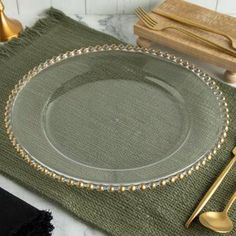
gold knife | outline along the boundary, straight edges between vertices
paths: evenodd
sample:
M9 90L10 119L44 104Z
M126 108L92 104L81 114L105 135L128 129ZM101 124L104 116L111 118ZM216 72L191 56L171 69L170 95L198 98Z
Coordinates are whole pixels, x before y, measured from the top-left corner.
M190 20L186 18L181 17L176 15L173 15L169 13L167 13L159 9L155 9L157 10L152 10L153 13L163 16L167 18L183 24L199 28L200 29L213 33L220 35L226 38L230 41L232 48L236 50L236 39L235 39L229 35L220 31L206 26Z
M185 225L186 228L188 228L192 222L200 212L206 204L210 199L217 189L224 179L225 177L228 173L234 164L235 164L236 160L236 146L235 146L232 152L233 152L234 156L218 177L210 188L199 203L198 205L188 220Z

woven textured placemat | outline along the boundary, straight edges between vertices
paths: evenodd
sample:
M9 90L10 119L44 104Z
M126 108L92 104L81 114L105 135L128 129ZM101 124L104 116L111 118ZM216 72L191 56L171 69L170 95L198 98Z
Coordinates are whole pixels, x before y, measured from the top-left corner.
M202 227L197 220L193 224L189 230L184 228L184 223L192 212L198 201L227 162L232 157L231 150L235 144L236 130L234 123L236 119L236 90L220 83L220 88L224 91L229 106L231 119L230 128L227 139L221 150L213 161L209 162L206 167L196 172L190 177L184 179L172 185L152 190L121 193L111 193L82 190L59 183L33 169L20 159L9 141L3 126L4 112L5 103L12 88L22 76L35 66L49 58L65 51L88 46L116 43L120 43L120 41L112 37L88 28L74 21L55 9L49 9L46 18L38 21L32 29L26 29L19 39L14 40L0 48L0 120L1 124L0 135L0 169L1 173L13 179L31 190L39 193L57 203L79 218L98 227L111 235L179 235L218 235ZM222 210L227 201L235 190L235 177L236 173L235 169L230 172L226 179L204 210ZM236 221L236 209L234 206L230 213L232 220ZM236 228L235 230L227 235L236 235Z

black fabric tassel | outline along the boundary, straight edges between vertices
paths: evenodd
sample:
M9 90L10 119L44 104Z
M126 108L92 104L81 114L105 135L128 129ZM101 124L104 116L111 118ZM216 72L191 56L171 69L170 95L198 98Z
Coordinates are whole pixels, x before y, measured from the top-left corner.
M52 217L51 213L47 211L41 211L32 206L1 188L0 189L0 235L3 236L50 236L54 228L51 223Z

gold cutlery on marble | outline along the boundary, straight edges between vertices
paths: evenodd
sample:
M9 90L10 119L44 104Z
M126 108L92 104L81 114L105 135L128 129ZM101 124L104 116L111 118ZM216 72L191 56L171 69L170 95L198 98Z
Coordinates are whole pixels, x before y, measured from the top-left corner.
M235 39L229 35L220 31L216 29L212 28L206 26L190 20L186 18L175 15L170 14L166 12L159 10L161 9L155 9L157 10L152 10L153 13L163 16L167 18L183 24L195 27L212 33L220 35L228 39L230 43L232 48L236 50L236 39Z
M215 192L224 179L225 177L231 169L235 163L236 161L236 146L235 146L232 152L233 152L234 156L221 173L210 188L199 203L194 211L186 223L185 226L188 228L192 222L200 212L212 196Z
M162 31L168 29L173 29L182 33L192 38L202 42L212 47L230 55L236 57L236 52L218 44L211 41L203 37L184 29L180 27L177 27L168 23L159 22L148 14L145 10L139 7L139 8L136 9L136 13L140 20L150 29L156 31Z
M206 212L201 214L199 218L201 224L210 229L216 232L221 233L227 233L233 230L233 223L231 219L229 218L228 213L229 210L232 205L236 199L236 192L235 192L227 204L223 212Z

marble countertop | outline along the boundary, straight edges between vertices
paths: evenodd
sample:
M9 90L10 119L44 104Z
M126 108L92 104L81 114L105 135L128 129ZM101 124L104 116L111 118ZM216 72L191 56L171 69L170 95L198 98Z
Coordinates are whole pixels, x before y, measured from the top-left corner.
M68 213L64 210L55 204L33 193L19 185L15 183L9 179L0 175L0 186L8 191L13 194L24 200L30 204L40 209L47 209L52 211L54 219L53 218L53 223L55 227L53 234L55 236L99 236L105 235L96 229L94 229L75 218ZM133 25L137 20L136 16L132 15L103 15L98 16L88 15L84 16L78 15L73 15L71 17L91 27L109 34L114 36L126 42L131 44L135 44L136 38L133 33ZM189 57L185 55L181 55L173 50L167 49L157 45L156 46L174 53L192 61L197 65L201 67L210 74L219 79L222 73L222 69L207 64ZM33 18L29 16L25 16L20 19L24 26L31 26L40 16Z

